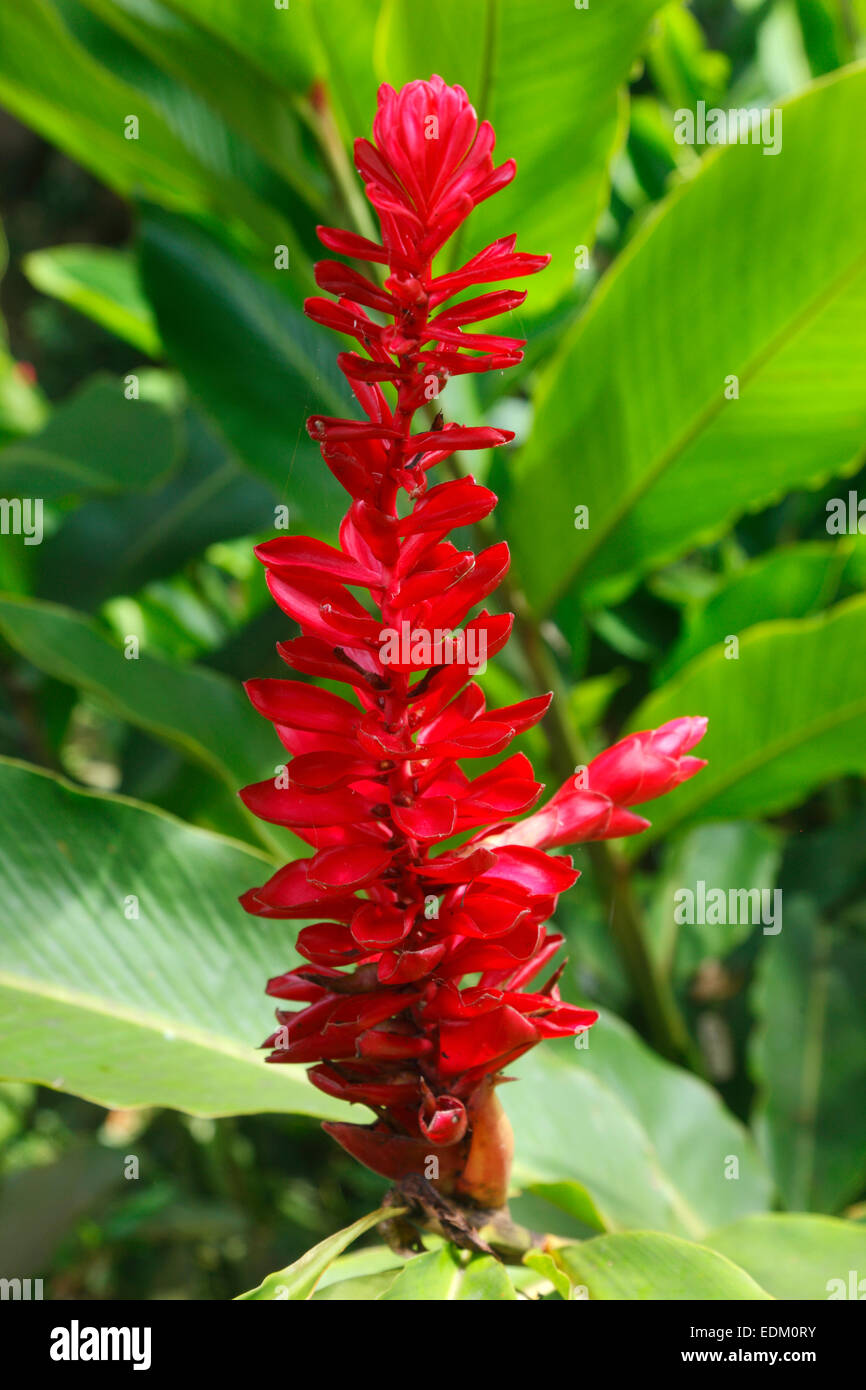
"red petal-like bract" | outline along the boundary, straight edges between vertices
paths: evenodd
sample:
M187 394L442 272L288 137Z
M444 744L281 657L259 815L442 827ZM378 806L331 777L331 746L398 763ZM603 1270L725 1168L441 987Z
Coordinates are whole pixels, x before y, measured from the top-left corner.
M243 789L244 803L262 819L292 828L313 849L241 899L250 914L307 921L297 945L307 963L269 981L270 994L303 1007L278 1014L269 1062L312 1064L310 1078L327 1094L370 1107L373 1123L325 1126L359 1160L392 1180L422 1174L465 1202L494 1207L506 1199L510 1158L508 1127L493 1088L503 1069L544 1038L576 1034L595 1022L596 1012L562 1002L556 983L534 986L563 939L545 929L559 897L578 878L570 860L544 850L636 832L648 823L626 808L667 792L703 765L687 754L703 734L704 720L688 718L622 740L521 822L542 791L525 756L513 755L479 776L460 762L496 754L546 713L549 695L491 711L473 675L508 638L512 618L482 613L466 621L508 570L508 548L501 543L479 554L453 546L447 533L488 516L497 498L471 478L429 484L430 470L455 452L499 446L512 437L503 429L442 424L428 409L451 375L505 368L522 360L521 339L464 329L518 307L525 295L512 289L488 289L455 303L457 293L540 272L550 258L515 251L515 237L503 237L456 270L434 275L433 259L474 208L514 178L513 161L494 167L492 127L479 121L464 91L434 78L380 91L373 140L356 142L356 163L381 224L381 244L332 228L319 229L329 251L389 269L385 282L330 258L316 266L317 284L329 295L308 300L307 314L355 341L338 359L365 419L310 418L307 428L351 500L336 548L309 537L281 537L257 548L274 598L302 633L278 648L293 678L250 681L248 692L292 756L285 776ZM316 687L297 675L344 683L344 697Z

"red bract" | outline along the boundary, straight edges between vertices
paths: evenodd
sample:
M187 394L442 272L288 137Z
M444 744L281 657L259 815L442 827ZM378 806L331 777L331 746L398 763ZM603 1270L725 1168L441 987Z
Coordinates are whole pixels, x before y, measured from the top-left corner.
M504 237L452 272L433 274L433 258L476 205L514 178L513 161L494 168L492 128L480 124L464 91L435 78L380 92L373 142L358 140L355 160L381 224L381 244L331 228L319 229L326 248L389 269L384 283L331 259L316 266L318 286L339 298L308 300L308 315L356 340L363 351L343 351L338 358L365 418L359 421L313 416L307 423L325 462L352 498L336 548L309 537L281 538L257 547L275 600L303 634L278 648L292 672L345 685L345 698L298 679L250 681L249 696L292 756L286 776L245 788L243 800L260 818L292 828L313 849L241 899L253 915L306 920L296 944L307 963L269 982L270 994L304 1007L278 1016L269 1062L312 1064L311 1079L327 1094L366 1105L377 1117L371 1125L329 1124L324 1127L359 1160L386 1177L433 1176L441 1191L487 1207L505 1202L510 1160L510 1133L493 1088L503 1069L542 1039L580 1033L598 1015L562 1001L555 981L530 989L563 940L545 929L559 897L578 877L570 859L543 850L641 830L648 823L625 808L670 790L703 764L686 755L703 733L704 720L684 719L621 741L517 826L506 822L532 808L542 790L522 753L476 776L469 760L496 754L545 715L550 695L490 711L474 674L508 640L511 616L467 615L494 589L509 565L504 542L477 555L446 540L449 532L487 517L497 498L470 477L429 485L429 471L457 450L485 449L511 440L508 430L445 424L426 410L451 375L508 366L521 361L522 340L464 329L522 304L524 292L498 289L443 307L464 289L537 273L550 258L515 252L513 237ZM363 605L351 590L368 591Z

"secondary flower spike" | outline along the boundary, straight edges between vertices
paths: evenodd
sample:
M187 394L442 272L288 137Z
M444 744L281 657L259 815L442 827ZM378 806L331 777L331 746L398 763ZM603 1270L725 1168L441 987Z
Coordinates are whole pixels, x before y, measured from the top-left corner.
M265 820L290 827L312 850L242 897L246 910L261 917L305 920L296 945L306 963L268 982L269 994L302 1007L278 1013L269 1062L310 1064L310 1077L322 1091L371 1110L371 1124L329 1123L324 1126L349 1152L386 1178L433 1177L440 1193L479 1207L500 1207L507 1197L512 1138L494 1088L504 1068L544 1038L572 1035L592 1025L597 1013L561 1001L556 979L537 984L563 940L544 926L578 875L570 859L544 850L637 831L648 823L627 808L668 791L704 764L687 753L702 736L704 720L683 719L619 742L526 819L508 824L533 807L542 791L523 753L473 776L471 759L503 753L513 738L543 718L550 695L488 710L473 655L493 656L508 640L513 617L475 611L509 567L504 542L476 554L451 543L448 534L488 516L497 498L470 477L431 484L430 472L454 453L505 444L510 431L445 423L430 405L452 375L506 368L521 361L523 340L473 328L522 304L525 291L497 288L458 299L458 293L540 272L550 257L517 252L514 236L504 236L456 269L434 274L433 259L474 208L514 178L514 161L494 166L494 130L478 120L465 92L434 78L380 91L372 141L356 141L355 161L381 225L381 242L322 226L319 237L331 253L389 268L384 282L331 258L316 265L316 282L329 296L307 300L307 315L356 342L337 357L364 418L311 417L307 428L350 499L336 547L308 537L282 537L257 547L273 597L301 632L277 648L294 677L250 681L247 692L289 751L288 775L243 789L246 806ZM342 683L344 696L316 686L309 678Z

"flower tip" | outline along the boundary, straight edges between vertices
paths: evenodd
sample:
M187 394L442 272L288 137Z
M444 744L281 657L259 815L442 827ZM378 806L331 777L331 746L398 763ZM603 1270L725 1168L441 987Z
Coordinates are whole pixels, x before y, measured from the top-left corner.
M615 805L613 809L601 838L611 839L640 834L647 830L652 823L646 818L629 810L625 806Z
M689 779L707 766L707 759L684 756L679 762L680 781L684 781Z
M681 737L681 752L687 752L701 740L706 732L708 725L708 716L683 716L677 719L670 721L667 727L677 730Z

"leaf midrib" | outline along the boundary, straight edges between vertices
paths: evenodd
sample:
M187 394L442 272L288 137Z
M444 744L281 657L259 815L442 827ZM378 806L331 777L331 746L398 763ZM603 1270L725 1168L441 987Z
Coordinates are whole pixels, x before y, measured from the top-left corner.
M646 1146L650 1170L659 1182L659 1190L666 1197L672 1211L694 1238L705 1234L709 1228L678 1187L666 1168L656 1143L637 1110L630 1109L618 1091L609 1085L594 1072L586 1072L598 1089L606 1094L633 1126ZM581 1177L573 1179L586 1189L603 1219L608 1232L620 1230L619 1222L613 1218L605 1201L599 1199L592 1183ZM575 1176L545 1177L533 1176L531 1165L517 1153L514 1164L515 1170L529 1188L538 1183L560 1182Z
M257 1050L232 1041L223 1034L215 1034L184 1021L157 1014L149 1015L131 1006L120 1007L96 996L7 971L0 971L0 986L32 997L78 1009L162 1036L167 1032L173 1035L173 1040L181 1040L210 1053L218 1052L225 1056L261 1070L263 1065L257 1054ZM292 1074L292 1080L300 1080L302 1075L306 1085L306 1073Z
M717 797L760 768L775 760L781 755L813 737L866 712L866 693L861 697L831 711L826 716L801 725L789 734L764 744L751 755L745 758L730 775L721 777L704 796L693 799L675 816L663 823L657 833L652 826L636 850L635 858L639 858L660 833L668 834L672 828L694 815ZM852 606L863 607L863 600L854 598ZM827 617L822 616L820 626L830 626ZM708 658L715 659L715 652L706 652ZM761 628L775 624L762 624ZM813 630L819 624L812 623Z
M549 611L586 569L620 522L633 511L638 502L661 477L720 415L727 402L717 392L683 428L670 446L645 470L632 488L623 488L623 500L593 532L592 537L575 565L545 603L545 611ZM823 291L812 298L796 313L760 348L737 374L741 386L751 381L831 303L866 266L865 250L837 276L830 280Z
M14 456L19 455L18 467L22 465L30 468L39 467L52 469L65 478L98 487L107 492L117 492L123 488L122 480L111 475L88 466L79 461L44 448L35 443L20 441L12 444L9 451L13 456L13 467L15 467ZM8 465L6 459L0 453L0 470Z

